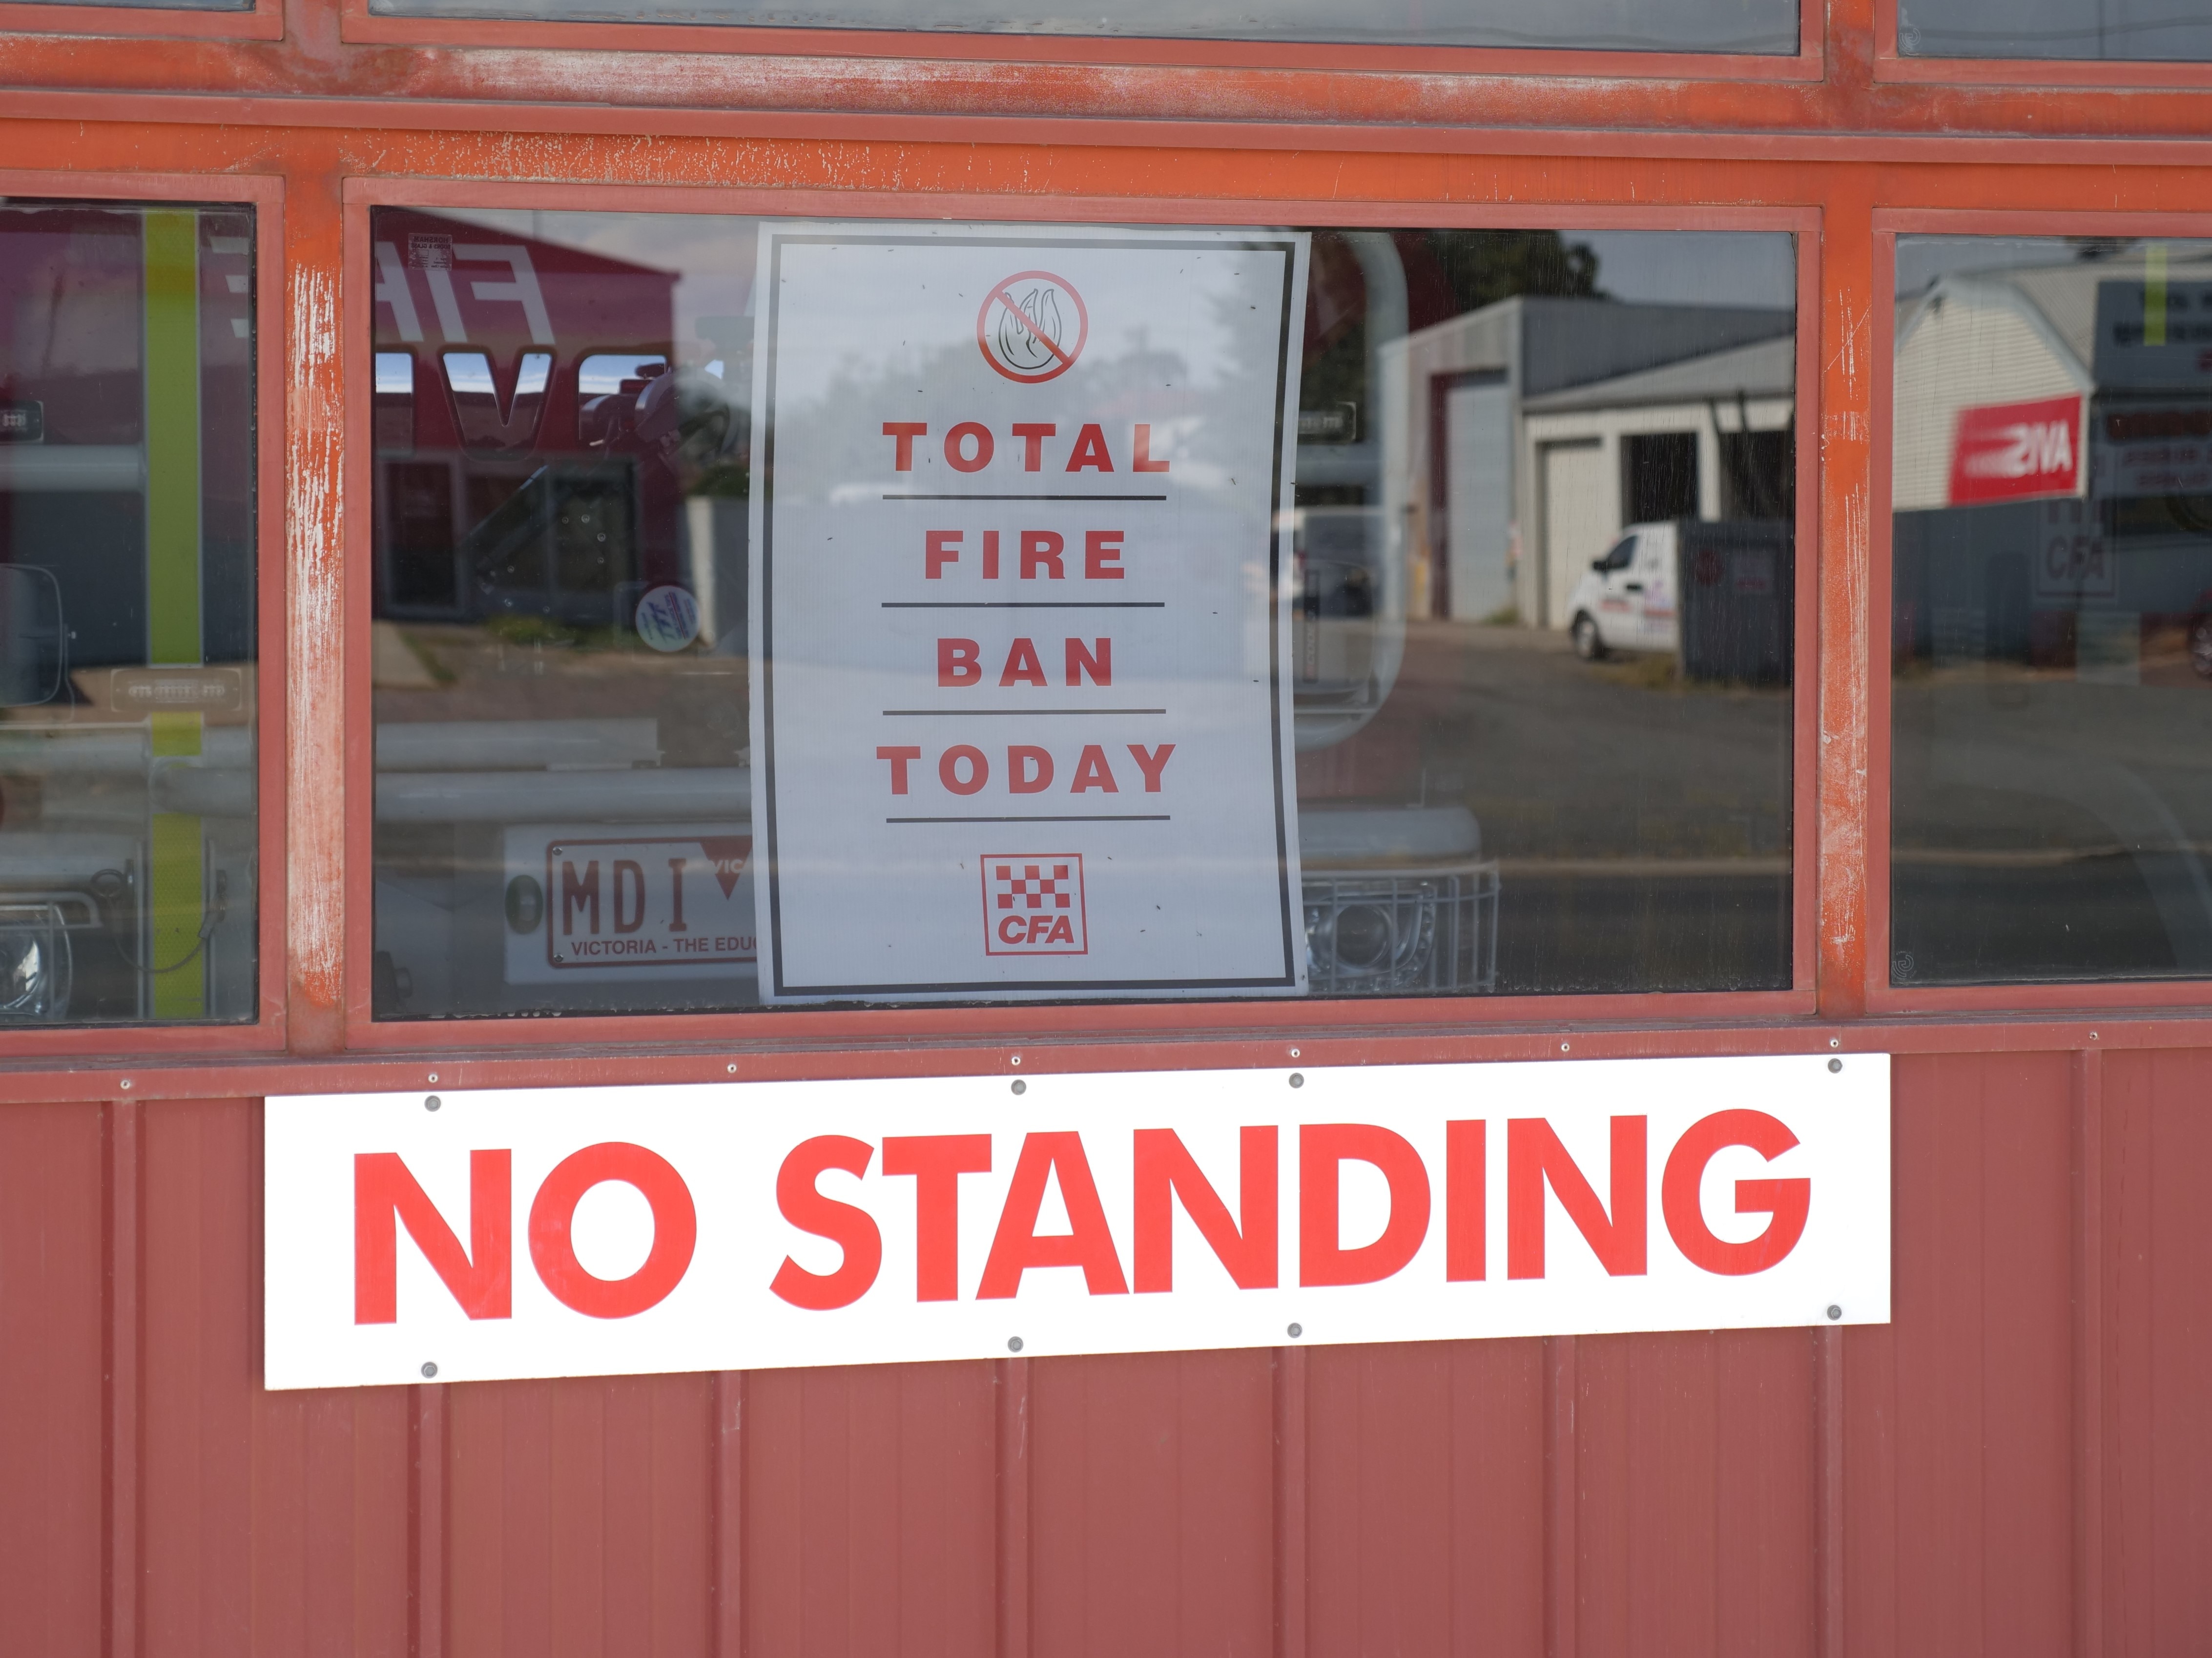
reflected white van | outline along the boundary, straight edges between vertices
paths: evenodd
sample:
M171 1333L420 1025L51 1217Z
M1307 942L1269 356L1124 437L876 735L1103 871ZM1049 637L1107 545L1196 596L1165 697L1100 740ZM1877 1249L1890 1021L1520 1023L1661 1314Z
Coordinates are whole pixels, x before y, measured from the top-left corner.
M1686 677L1773 683L1789 678L1792 618L1791 525L1781 519L1753 519L1709 522L1688 519L1632 525L1611 550L1594 561L1574 590L1569 610L1571 635L1578 656L1593 661L1614 650L1674 654Z
M1578 582L1570 604L1570 632L1577 653L1585 660L1596 660L1612 650L1673 653L1679 648L1678 540L1680 526L1672 521L1633 525L1607 552L1593 561Z

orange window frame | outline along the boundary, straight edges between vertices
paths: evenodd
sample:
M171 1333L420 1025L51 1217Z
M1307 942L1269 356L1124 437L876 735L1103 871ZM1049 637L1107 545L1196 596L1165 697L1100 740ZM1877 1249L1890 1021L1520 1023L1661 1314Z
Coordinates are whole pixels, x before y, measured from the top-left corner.
M2023 1048L2212 1041L2212 984L2124 983L1896 991L1888 987L1887 358L1893 236L1901 230L2152 229L2205 233L2212 205L2212 66L2178 66L2135 91L2036 64L2038 87L1956 60L1912 60L1911 76L1890 76L1896 0L1835 0L1799 54L1819 51L1819 78L1736 77L1723 61L1649 55L1610 78L1582 53L1413 74L1255 51L1179 42L1145 62L1129 42L1007 44L942 36L886 38L874 58L837 31L806 61L742 53L732 28L713 54L687 57L653 29L648 49L598 52L541 29L520 44L356 43L340 0L291 0L282 41L105 42L95 88L84 46L58 34L0 36L0 69L18 88L0 123L20 163L8 193L249 199L262 206L263 1017L252 1028L7 1032L0 1098L241 1093L353 1088L1001 1072L1026 1048L1031 1069L1504 1059L1663 1053ZM1789 228L1798 234L1799 618L1793 777L1793 984L1786 992L799 1012L373 1023L370 1018L368 445L370 335L366 215L381 202L915 217L1445 226Z

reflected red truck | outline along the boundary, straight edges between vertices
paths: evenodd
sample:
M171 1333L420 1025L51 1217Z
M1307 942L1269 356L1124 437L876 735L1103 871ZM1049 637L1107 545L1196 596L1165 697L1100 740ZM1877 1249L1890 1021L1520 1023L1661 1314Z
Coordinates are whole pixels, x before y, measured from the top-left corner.
M682 520L684 498L713 468L741 460L745 421L735 349L683 367L715 343L677 341L674 301L678 273L426 213L388 211L377 216L374 245L380 613L397 619L476 621L507 614L544 617L574 626L628 628L638 598L663 586L690 586Z

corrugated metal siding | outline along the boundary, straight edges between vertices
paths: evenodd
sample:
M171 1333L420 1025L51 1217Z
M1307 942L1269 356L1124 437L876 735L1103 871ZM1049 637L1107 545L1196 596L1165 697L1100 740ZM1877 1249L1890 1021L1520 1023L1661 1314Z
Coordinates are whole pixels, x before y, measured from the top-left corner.
M2211 1052L1905 1058L1896 1066L1896 1322L1888 1327L1377 1346L270 1394L257 1388L258 1112L252 1102L9 1107L0 1114L0 1643L6 1654L681 1655L1274 1654L2146 1654L2199 1650L2212 1625L2212 1296Z

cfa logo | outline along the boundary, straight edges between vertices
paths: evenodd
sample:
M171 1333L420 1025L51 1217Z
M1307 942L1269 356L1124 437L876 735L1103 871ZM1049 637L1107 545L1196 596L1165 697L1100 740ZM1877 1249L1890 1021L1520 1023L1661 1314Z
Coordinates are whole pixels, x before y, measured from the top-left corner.
M987 295L977 317L978 342L986 361L1002 376L1019 383L1036 384L1053 380L1073 367L1088 337L1087 311L1079 293L1063 278L1042 270L1025 270L1004 279Z
M986 953L989 955L1081 955L1088 952L1081 855L1066 853L1041 854L988 854L981 859Z

